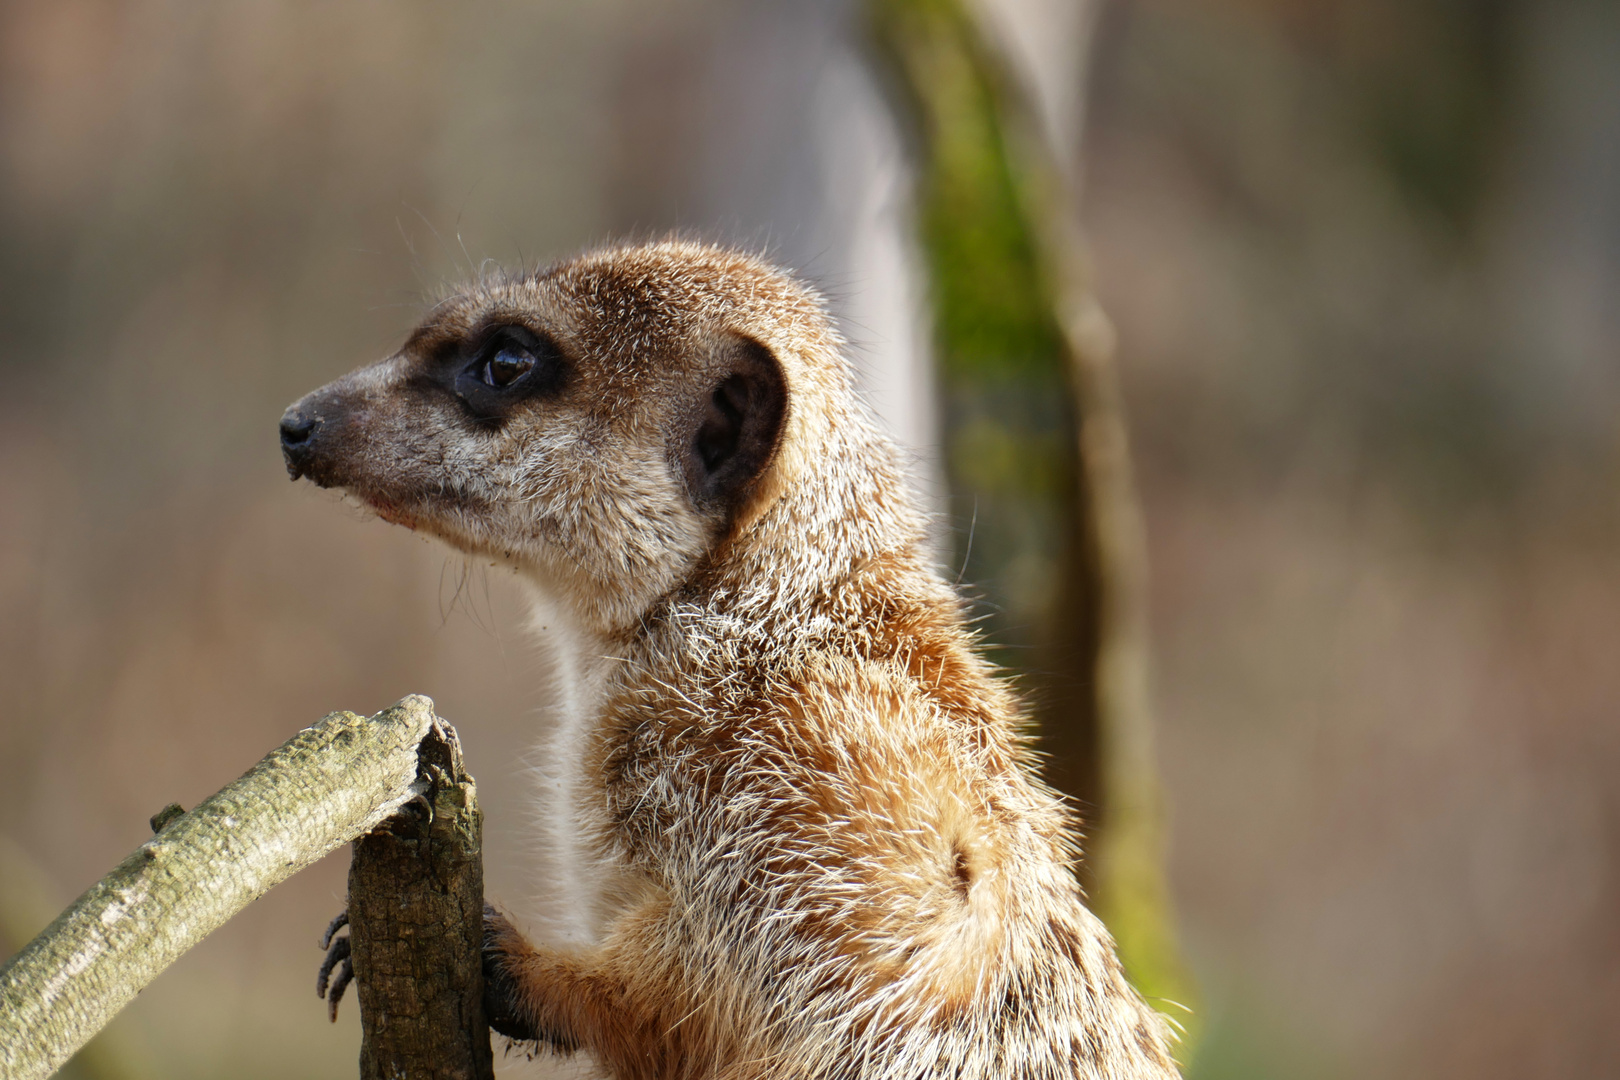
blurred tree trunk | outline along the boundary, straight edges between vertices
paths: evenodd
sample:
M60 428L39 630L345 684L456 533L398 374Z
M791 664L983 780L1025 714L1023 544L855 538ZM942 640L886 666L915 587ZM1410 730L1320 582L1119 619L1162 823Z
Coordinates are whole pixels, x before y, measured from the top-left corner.
M919 226L930 282L952 519L969 524L958 540L958 566L989 608L983 621L992 656L1021 676L1048 759L1046 778L1076 800L1086 822L1088 856L1082 874L1094 906L1113 932L1132 982L1151 1000L1190 1005L1191 988L1177 949L1164 865L1163 799L1153 752L1147 679L1146 558L1109 325L1090 290L1077 223L1054 153L1004 58L995 51L965 0L870 0L872 33L915 140Z

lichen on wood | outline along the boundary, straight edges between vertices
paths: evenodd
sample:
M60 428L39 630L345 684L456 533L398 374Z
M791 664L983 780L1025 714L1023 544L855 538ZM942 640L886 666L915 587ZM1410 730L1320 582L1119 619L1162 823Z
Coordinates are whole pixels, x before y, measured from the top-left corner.
M184 815L177 816L90 889L0 970L0 1074L8 1080L36 1080L50 1075L163 970L247 904L295 872L382 823L426 788L418 782L418 746L434 725L433 702L414 694L371 718L336 712L294 736L237 780Z

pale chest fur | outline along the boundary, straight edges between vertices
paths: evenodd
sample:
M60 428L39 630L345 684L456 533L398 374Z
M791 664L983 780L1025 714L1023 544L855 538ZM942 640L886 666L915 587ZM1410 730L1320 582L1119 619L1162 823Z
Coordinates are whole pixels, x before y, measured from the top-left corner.
M616 898L624 894L624 873L599 843L601 790L587 766L590 746L599 727L604 691L617 663L603 643L584 633L543 593L534 596L531 624L549 666L545 685L550 701L542 708L532 767L534 802L532 835L535 929L539 938L554 947L575 948L599 943L617 912Z

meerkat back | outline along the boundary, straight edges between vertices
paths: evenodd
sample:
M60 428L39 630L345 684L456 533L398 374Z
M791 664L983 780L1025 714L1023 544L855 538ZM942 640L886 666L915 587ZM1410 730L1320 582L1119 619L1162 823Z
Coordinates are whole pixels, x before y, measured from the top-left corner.
M867 419L852 390L842 345L813 292L751 255L675 241L594 251L538 273L483 282L439 304L396 353L304 397L282 417L282 445L291 475L345 490L382 517L509 568L533 589L567 671L551 734L545 830L576 887L538 943L491 910L486 923L486 1009L498 1032L566 1054L584 1052L617 1078L1173 1078L1167 1025L1125 981L1106 930L1084 906L1074 875L1076 823L1035 774L1014 695L976 653L957 596L938 574L892 447Z

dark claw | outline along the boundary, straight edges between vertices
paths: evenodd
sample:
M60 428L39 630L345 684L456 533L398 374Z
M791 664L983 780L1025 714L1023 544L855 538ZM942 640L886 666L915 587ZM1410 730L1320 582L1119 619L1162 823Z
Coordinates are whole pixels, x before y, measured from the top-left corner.
M350 945L350 938L343 937L337 939L331 946L319 970L317 981L317 997L326 998L329 979L334 968L341 964L352 967Z
M349 924L349 914L345 909L331 920L321 940L320 947L324 950L331 946L333 938L337 931Z
M353 971L352 964L346 959L338 969L336 975L332 980L329 1001L329 1020L335 1024L340 1000L353 977Z
M321 947L327 951L317 977L317 996L328 1000L329 1018L335 1023L339 1004L347 987L354 977L351 950L351 940L350 936L336 937L337 932L349 923L349 914L345 911L334 918L328 926L321 940Z

